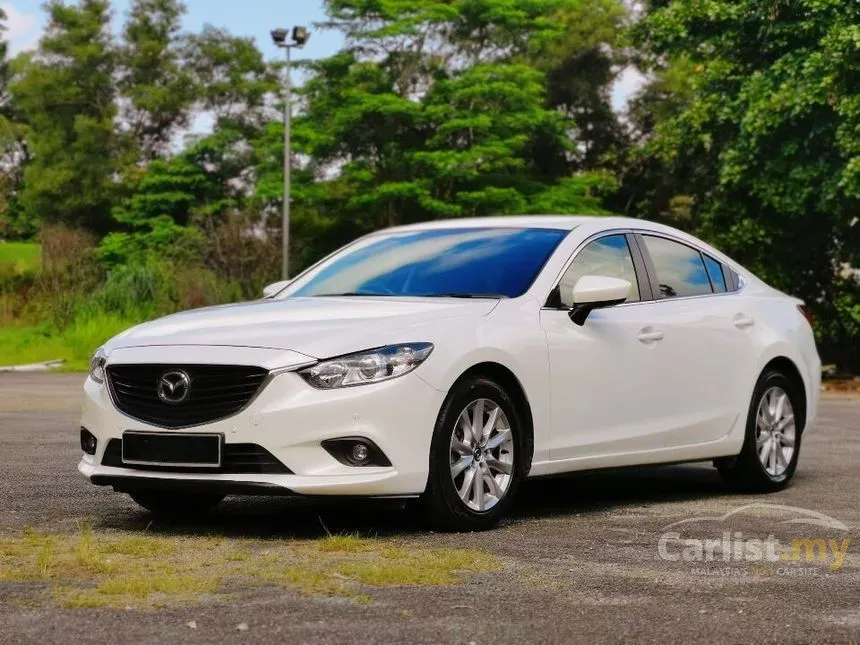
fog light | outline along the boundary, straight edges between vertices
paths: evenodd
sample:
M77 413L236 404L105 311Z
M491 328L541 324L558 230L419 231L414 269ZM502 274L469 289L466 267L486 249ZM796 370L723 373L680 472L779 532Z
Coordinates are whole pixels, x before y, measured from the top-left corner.
M343 465L354 467L388 467L392 465L389 459L372 440L362 437L345 437L323 441L321 445L330 455Z
M364 443L358 443L353 444L350 455L353 461L357 464L362 464L368 460L370 455L368 448Z
M80 433L80 442L83 452L90 455L95 455L97 448L97 438L85 428L81 426Z

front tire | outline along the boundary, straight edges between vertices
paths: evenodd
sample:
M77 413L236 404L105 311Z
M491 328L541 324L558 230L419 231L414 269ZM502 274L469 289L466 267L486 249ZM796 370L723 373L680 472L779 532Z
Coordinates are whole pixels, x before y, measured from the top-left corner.
M212 510L224 499L224 495L209 493L187 493L175 491L137 490L128 493L135 502L158 517L174 520L180 518L204 514Z
M494 527L508 509L524 475L523 416L508 393L498 383L481 376L465 378L454 386L445 401L438 417L431 445L429 480L423 501L435 526L445 530L460 531L480 531Z
M716 467L728 485L736 489L754 492L773 492L785 488L794 475L797 468L805 419L802 395L795 383L779 371L769 370L762 375L756 385L749 410L744 443L740 454L736 457L717 460Z

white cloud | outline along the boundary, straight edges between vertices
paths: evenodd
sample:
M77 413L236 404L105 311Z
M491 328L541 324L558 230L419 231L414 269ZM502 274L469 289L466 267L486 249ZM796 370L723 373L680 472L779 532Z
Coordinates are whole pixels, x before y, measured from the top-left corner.
M619 112L623 111L626 107L628 100L646 83L647 78L634 67L626 67L617 78L612 89L612 103L615 110Z
M6 14L7 18L6 23L7 30L2 37L10 44L10 54L14 55L22 51L35 48L41 35L42 29L39 16L35 14L27 14L19 12L10 2L1 2L0 6Z

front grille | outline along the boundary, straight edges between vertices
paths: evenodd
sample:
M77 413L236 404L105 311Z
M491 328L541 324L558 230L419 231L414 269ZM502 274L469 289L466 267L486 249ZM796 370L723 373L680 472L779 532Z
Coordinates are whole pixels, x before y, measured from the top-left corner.
M221 474L292 474L291 470L261 446L254 444L223 444L221 467L215 468L187 468L168 466L162 466L124 465L122 461L122 439L111 439L107 444L101 465L113 467L161 472L184 473Z
M180 428L210 423L233 415L247 405L260 389L268 373L264 368L244 366L207 365L134 364L130 365L115 365L107 367L107 379L111 396L116 407L128 416L153 425L168 428ZM169 403L162 401L158 394L159 382L166 373L182 371L189 377L190 384L187 397L179 403Z

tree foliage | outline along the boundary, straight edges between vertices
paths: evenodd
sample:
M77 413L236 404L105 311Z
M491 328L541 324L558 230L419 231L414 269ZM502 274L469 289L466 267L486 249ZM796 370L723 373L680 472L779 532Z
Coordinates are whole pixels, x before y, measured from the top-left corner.
M819 330L830 354L837 351L856 364L860 358L856 340L860 331L860 289L855 268L860 267L860 226L856 225L860 204L860 3L837 0L802 0L762 2L758 0L678 0L652 12L642 25L642 43L653 56L690 62L691 101L657 125L652 151L666 163L695 168L694 180L684 186L694 198L692 209L698 229L776 286L805 298L825 323Z
M8 58L8 44L4 38L6 15L0 6L0 235L9 227L11 201L17 184L13 175L14 165L11 157L17 137L16 130L9 92L10 66Z
M8 57L8 44L4 38L4 33L6 30L5 22L7 17L1 6L0 9L0 128L3 132L8 126L7 124L10 119L10 99L8 91L10 72L10 67Z
M178 0L134 0L123 33L123 42L119 49L120 78L117 86L124 99L125 108L122 118L132 141L131 161L144 163L167 155L171 141L180 129L188 126L196 93L193 76L185 67L180 36L180 23L186 7Z
M303 89L308 108L298 123L296 137L313 176L336 187L325 201L336 201L344 236L402 223L437 218L539 212L548 208L558 212L601 212L601 197L615 185L609 175L599 171L602 151L592 145L597 117L580 129L574 114L586 115L596 104L607 115L609 73L589 79L599 86L580 102L558 72L551 92L550 77L557 67L546 60L553 52L563 52L567 64L588 52L593 55L607 44L593 37L574 44L566 27L583 15L582 3L569 0L470 0L429 2L334 0L327 3L332 27L344 31L348 47L337 56L310 65L312 76ZM607 0L596 4L616 11L603 22L617 19L622 5ZM584 3L596 14L595 3Z
M195 80L195 91L201 108L211 113L219 125L239 127L260 127L267 116L266 107L271 94L278 90L278 79L274 68L265 61L263 56L251 38L233 36L228 31L207 25L201 33L189 36L186 46L186 61Z
M118 148L114 122L117 113L115 77L117 54L110 31L110 6L108 0L82 0L78 6L67 6L58 0L52 0L47 6L49 21L38 53L17 59L12 91L16 104L28 126L27 144L31 158L25 169L21 200L27 219L39 221L60 221L82 226L98 232L105 232L111 228L111 207L115 197Z

